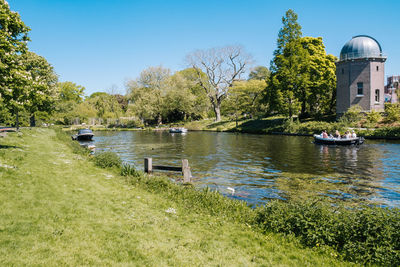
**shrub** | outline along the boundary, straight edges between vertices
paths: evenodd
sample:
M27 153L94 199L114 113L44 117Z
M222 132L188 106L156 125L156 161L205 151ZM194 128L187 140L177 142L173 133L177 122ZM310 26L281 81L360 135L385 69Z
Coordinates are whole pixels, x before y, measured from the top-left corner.
M347 110L339 120L339 122L341 122L347 125L351 125L355 123L360 121L362 118L362 110L360 106L358 105L354 105Z
M139 171L133 166L129 164L123 164L121 168L121 175L124 176L131 176L138 177L142 175L143 174Z
M109 168L116 167L120 168L122 163L121 160L116 153L112 152L105 152L97 154L96 154L93 160L94 160L95 164L96 165L102 168Z
M375 123L379 122L382 118L382 117L381 113L374 110L370 111L372 112L367 113L367 121L371 123Z
M361 263L375 263L388 266L398 266L400 263L400 231L398 231L400 224L400 212L396 209L391 209L365 206L361 208L353 209L346 208L342 206L332 206L326 203L318 202L293 202L285 203L281 201L272 201L264 207L257 209L256 222L262 229L279 233L292 234L300 238L301 242L305 245L312 247L317 247L322 245L329 246L341 253L345 259Z
M394 104L390 103L386 103L385 106L385 112L387 116L386 117L386 121L390 122L394 122L399 121L400 117L400 106L398 103Z

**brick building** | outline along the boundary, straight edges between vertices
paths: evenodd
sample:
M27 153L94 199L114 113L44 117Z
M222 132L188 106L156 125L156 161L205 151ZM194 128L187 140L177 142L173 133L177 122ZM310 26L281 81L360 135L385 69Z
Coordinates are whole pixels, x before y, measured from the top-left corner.
M383 111L384 107L384 65L386 58L382 53L381 47L377 40L367 35L360 35L354 37L343 46L340 55L340 59L336 64L337 88L337 114L340 115L347 111L352 106L359 105L365 113L372 110Z
M385 102L392 103L397 103L398 101L398 97L396 93L397 92L399 91L400 87L400 76L389 76L387 79L387 84L385 87Z

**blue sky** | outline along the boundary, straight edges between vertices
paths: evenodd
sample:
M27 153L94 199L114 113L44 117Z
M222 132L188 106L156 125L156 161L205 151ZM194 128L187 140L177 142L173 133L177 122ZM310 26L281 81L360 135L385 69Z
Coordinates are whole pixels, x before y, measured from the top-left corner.
M11 10L19 12L24 22L32 29L30 33L30 50L46 58L54 67L61 81L72 81L85 87L88 95L97 91L109 91L112 86L120 93L125 93L125 82L130 79L135 79L144 68L161 65L174 71L185 68L184 57L194 50L236 44L243 45L248 53L253 55L256 65L268 66L275 48L278 31L281 27L281 18L290 7L298 14L304 36L323 37L327 53L338 56L343 45L355 35L364 34L372 36L379 41L387 58L385 75L400 75L400 1L372 1L368 0L338 1L266 1L207 0L199 1L113 0L8 0Z

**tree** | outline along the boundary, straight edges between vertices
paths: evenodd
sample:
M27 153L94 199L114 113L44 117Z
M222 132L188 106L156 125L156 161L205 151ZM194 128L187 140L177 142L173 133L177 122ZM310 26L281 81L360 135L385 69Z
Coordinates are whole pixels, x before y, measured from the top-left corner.
M127 85L128 97L131 100L132 104L129 109L134 111L140 118L142 122L146 121L150 122L156 119L158 124L162 124L162 117L163 97L165 94L167 87L167 82L170 76L170 70L159 66L157 67L150 67L142 71L138 78L135 80L128 81Z
M276 56L282 54L284 47L285 49L286 44L301 37L302 35L301 29L301 25L297 22L298 16L292 9L288 9L290 10L287 10L284 17L282 17L282 23L283 25L278 34L277 44L277 48L274 52L274 56ZM271 67L274 67L273 63Z
M236 127L237 125L238 117L243 114L248 115L252 118L260 112L262 108L261 99L262 101L262 93L266 86L267 85L265 80L260 80L254 79L252 80L235 82L233 86L229 89L228 94L227 100L224 106L226 106L225 110L230 113L234 115L236 122Z
M189 66L196 70L197 76L197 81L206 93L210 100L217 121L221 121L221 104L227 94L228 88L232 87L234 82L240 80L242 75L246 72L246 68L251 64L251 56L245 52L241 46L227 46L220 48L213 48L206 50L199 50L187 55L186 60Z
M310 115L321 114L331 112L334 106L336 81L335 76L335 57L326 54L324 45L321 38L303 37L288 42L284 48L281 54L277 55L274 60L276 68L271 82L275 95L274 100L278 105L280 111L291 117L299 112L302 117Z
M56 113L56 120L63 124L70 124L75 117L75 115L73 112L76 106L83 102L84 98L84 92L85 88L82 86L69 81L64 82L58 82L57 87L58 100L55 107Z
M83 102L84 98L84 93L85 87L81 86L69 81L65 81L67 82L62 82L58 83L58 88L59 92L60 100L64 102L72 101L76 103L80 103Z
M264 66L258 66L253 69L252 70L249 75L249 80L264 80L264 81L268 80L269 76L270 76L270 72L268 68Z
M30 29L23 23L18 13L11 11L7 2L3 0L0 0L0 97L8 110L14 113L16 117L16 127L19 128L19 121L18 117L19 111L23 109L28 98L27 95L27 82L28 76L21 61L22 61L21 55L27 51L27 47L26 43L30 40L27 35Z
M192 116L191 114L192 119L198 119L207 117L208 112L210 109L210 101L205 90L201 86L199 82L198 75L197 71L192 68L188 68L178 72L174 75L180 75L184 78L185 84L185 88L189 89L190 93L194 95L193 110ZM207 78L204 72L199 75L203 78L200 80L206 80Z
M51 113L54 109L54 106L56 98L56 87L58 78L54 71L53 67L48 63L46 59L32 52L28 52L22 55L23 62L25 69L29 75L28 79L29 83L27 84L28 88L27 89L28 99L26 102L26 110L30 113L31 117L30 122L31 126L35 126L35 112L39 111L47 113Z

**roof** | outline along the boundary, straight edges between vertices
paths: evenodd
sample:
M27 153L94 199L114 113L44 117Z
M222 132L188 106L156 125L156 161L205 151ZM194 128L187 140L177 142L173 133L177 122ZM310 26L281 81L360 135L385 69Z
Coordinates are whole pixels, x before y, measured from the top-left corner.
M347 60L357 59L364 58L385 58L382 54L382 50L381 46L377 40L367 35L359 35L355 36L343 46L340 55L340 61Z

